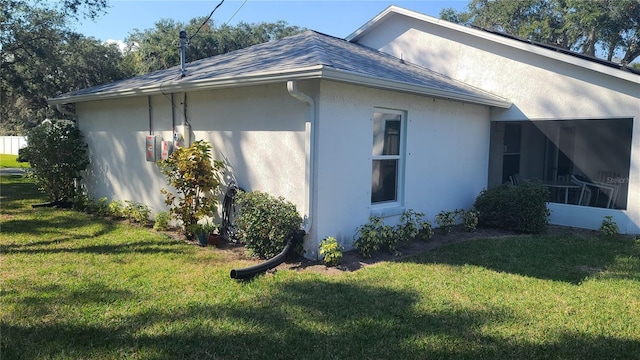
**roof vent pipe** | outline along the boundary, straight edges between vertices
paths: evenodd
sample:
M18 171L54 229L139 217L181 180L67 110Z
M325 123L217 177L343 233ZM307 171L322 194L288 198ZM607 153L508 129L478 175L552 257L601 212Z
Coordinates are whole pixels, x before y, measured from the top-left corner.
M186 30L181 30L179 33L180 42L180 46L181 54L180 52L181 70L181 77L185 77L186 75L186 64L185 66L186 60L185 61L186 56L186 52L187 36Z

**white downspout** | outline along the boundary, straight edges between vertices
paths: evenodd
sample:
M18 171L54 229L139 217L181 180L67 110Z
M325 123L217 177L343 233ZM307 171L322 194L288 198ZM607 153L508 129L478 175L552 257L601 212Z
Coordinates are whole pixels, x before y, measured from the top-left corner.
M77 116L75 113L65 110L62 106L62 104L56 104L56 108L58 111L64 115L70 116L75 118Z
M303 93L298 90L296 81L287 81L287 89L290 95L296 99L307 104L309 107L308 121L305 126L305 149L307 164L305 171L305 191L306 195L305 204L305 212L303 222L303 229L308 235L311 229L313 220L312 210L313 212L314 185L315 173L314 175L315 159L315 125L314 127L316 113L315 110L315 101L309 96Z

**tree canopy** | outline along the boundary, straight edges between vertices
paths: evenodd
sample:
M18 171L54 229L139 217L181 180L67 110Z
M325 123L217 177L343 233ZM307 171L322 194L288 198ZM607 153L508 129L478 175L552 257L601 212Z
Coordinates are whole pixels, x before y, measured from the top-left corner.
M154 28L144 30L134 29L125 40L127 46L125 60L130 68L137 74L142 74L178 65L180 61L179 42L179 31L185 29L189 39L186 54L187 62L222 54L257 44L275 40L301 32L302 28L295 26L289 26L285 21L278 21L274 23L265 23L252 24L241 22L234 26L225 25L217 26L213 20L206 20L202 17L192 19L187 23L176 22L170 19L163 19L155 23ZM202 26L199 32L196 31Z
M622 63L629 64L640 57L640 0L517 0L473 0L467 5L467 10L458 12L450 8L444 9L439 15L443 19L462 24L475 26L561 47L588 55L604 58L610 61L616 59Z
M157 22L154 28L143 30L134 29L126 39L127 47L123 53L115 44L106 44L94 38L81 35L70 30L69 24L84 19L95 19L106 12L107 0L67 0L51 1L29 0L0 0L0 88L0 134L7 135L21 134L46 118L55 118L63 116L55 108L48 106L46 99L60 94L170 67L179 64L178 34L184 28L190 38L187 55L188 62L220 54L298 33L302 30L295 26L288 26L286 22L228 25L216 26L214 22L203 17L193 19L187 23L164 19ZM200 32L193 36L201 25Z

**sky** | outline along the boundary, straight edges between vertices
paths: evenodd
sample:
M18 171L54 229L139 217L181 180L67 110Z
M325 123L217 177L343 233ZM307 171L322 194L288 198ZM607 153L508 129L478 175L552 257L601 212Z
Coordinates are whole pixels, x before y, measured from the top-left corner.
M302 1L282 0L278 1L268 0L226 0L211 17L217 25L228 24L233 26L239 22L251 23L285 21L290 25L295 25L338 37L344 38L391 5L395 5L436 17L438 17L441 9L451 7L462 11L469 1L461 0L386 1L382 0L372 1L359 0L355 1L319 0ZM162 1L140 0L109 0L109 7L106 14L93 21L83 20L75 26L75 31L105 41L111 40L122 41L135 29L143 30L155 27L154 23L161 19L166 18L187 23L191 18L207 16L221 0L207 1L203 0L191 1L167 0Z

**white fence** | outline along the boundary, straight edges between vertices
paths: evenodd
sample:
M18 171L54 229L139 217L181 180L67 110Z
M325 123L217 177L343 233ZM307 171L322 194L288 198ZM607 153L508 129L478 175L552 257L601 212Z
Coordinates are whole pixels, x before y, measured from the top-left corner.
M5 154L11 154L18 155L18 150L26 146L27 144L26 137L22 136L0 136L0 153Z

